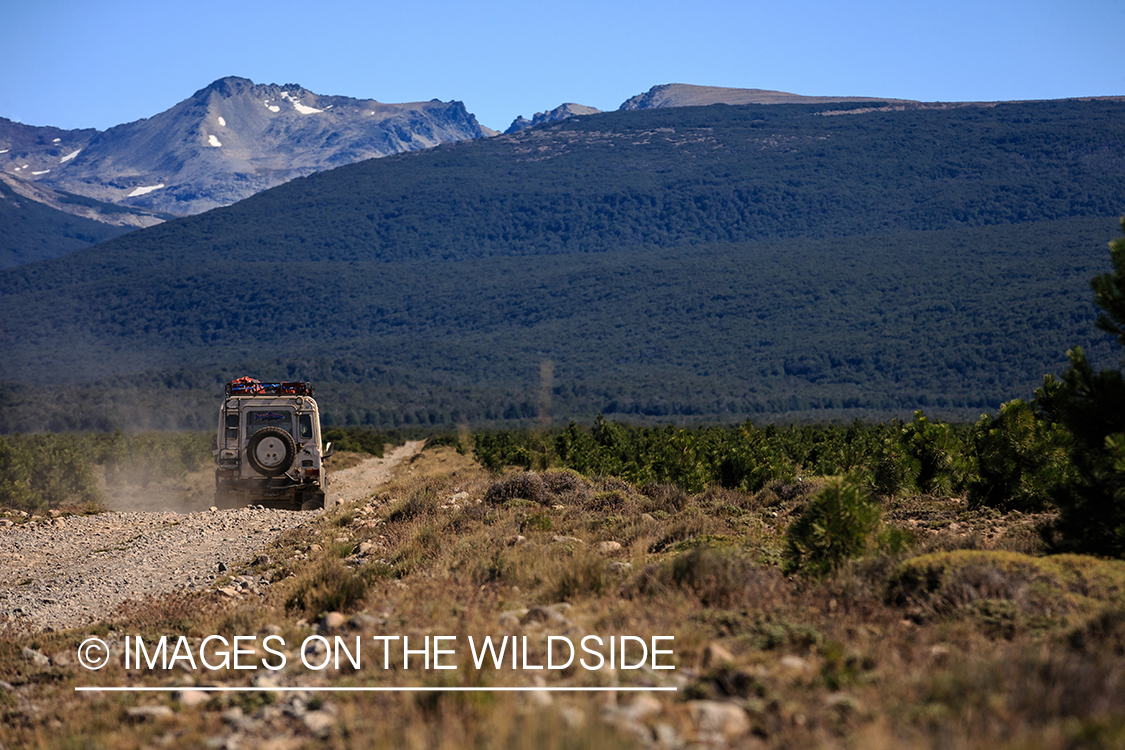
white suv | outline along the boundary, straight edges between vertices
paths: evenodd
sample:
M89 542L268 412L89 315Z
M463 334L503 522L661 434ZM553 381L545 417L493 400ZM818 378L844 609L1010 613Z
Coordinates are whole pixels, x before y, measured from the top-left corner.
M216 459L216 506L223 507L257 504L295 510L318 510L326 507L327 473L322 461L332 454L331 442L322 448L320 418L312 387L304 382L263 383L245 376L228 383L220 411L217 438L213 446L213 453Z

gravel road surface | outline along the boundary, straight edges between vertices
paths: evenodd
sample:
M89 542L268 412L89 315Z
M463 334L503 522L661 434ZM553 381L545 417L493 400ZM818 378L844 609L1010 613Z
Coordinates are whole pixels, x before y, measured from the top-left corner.
M124 601L180 590L195 590L211 587L223 568L236 575L282 532L309 522L319 514L256 508L186 512L109 512L96 515L38 519L9 526L0 520L0 619L39 630L80 627L104 618ZM365 499L390 480L394 467L421 450L422 442L412 442L388 452L384 459L371 458L353 467L333 473L328 492L341 504Z

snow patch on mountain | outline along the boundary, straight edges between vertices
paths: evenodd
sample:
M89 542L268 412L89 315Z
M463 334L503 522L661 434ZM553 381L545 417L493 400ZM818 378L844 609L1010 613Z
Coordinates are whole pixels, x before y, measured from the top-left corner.
M218 124L222 127L226 127L226 123L225 119L221 116L219 116L218 119Z
M60 160L59 164L65 163L73 159L80 153L82 149L78 149L64 156Z
M217 148L221 148L222 144L215 135L208 135L208 142L209 146Z
M301 104L300 100L293 97L287 92L282 92L281 97L291 102L295 109L302 114L311 114L323 112L324 110L311 107Z
M154 186L137 187L126 196L130 198L141 196L165 187L165 183L161 183Z

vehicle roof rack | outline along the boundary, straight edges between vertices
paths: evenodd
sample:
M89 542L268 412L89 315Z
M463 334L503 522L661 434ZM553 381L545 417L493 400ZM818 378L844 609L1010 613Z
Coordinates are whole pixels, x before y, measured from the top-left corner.
M226 396L269 396L290 395L313 396L314 390L310 383L301 381L289 381L270 383L265 383L249 377L243 377L228 382L225 387Z

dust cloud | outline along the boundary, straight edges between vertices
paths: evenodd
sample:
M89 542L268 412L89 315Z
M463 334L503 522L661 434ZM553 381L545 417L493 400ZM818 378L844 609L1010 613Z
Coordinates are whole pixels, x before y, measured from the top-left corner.
M151 477L158 473L142 467L125 471L117 471L111 479L101 476L98 483L106 508L112 511L134 511L191 513L208 510L214 503L214 468L208 468L186 473L180 476L156 479Z

